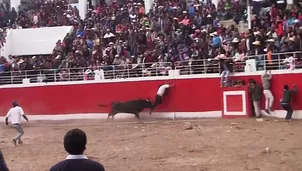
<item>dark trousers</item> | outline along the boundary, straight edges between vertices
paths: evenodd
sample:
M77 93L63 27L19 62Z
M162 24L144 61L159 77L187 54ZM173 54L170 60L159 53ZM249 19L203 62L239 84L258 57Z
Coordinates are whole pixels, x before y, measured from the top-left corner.
M158 95L156 95L155 100L155 102L153 106L153 109L157 106L161 104L162 102L162 96Z
M9 171L9 169L8 169L5 161L2 153L0 149L0 170L3 171Z
M281 105L283 109L287 111L286 118L284 118L288 120L292 118L293 110L290 104L286 103L282 103Z

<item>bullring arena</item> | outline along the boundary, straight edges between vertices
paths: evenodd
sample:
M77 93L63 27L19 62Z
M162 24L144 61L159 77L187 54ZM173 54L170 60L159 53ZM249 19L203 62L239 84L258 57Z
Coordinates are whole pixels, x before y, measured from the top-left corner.
M124 170L143 171L164 170L176 171L180 170L189 171L252 171L256 170L271 171L298 171L302 169L301 159L302 145L301 121L284 122L285 113L275 101L273 108L273 117L265 118L263 122L259 122L251 118L251 110L249 100L249 94L246 87L239 87L219 88L219 77L215 75L183 77L172 75L155 78L150 77L137 79L91 81L75 82L39 83L16 85L3 85L1 89L0 112L3 120L6 112L10 108L12 100L18 100L20 104L28 115L30 122L24 124L25 134L23 138L24 144L17 147L13 146L12 139L16 134L15 130L2 124L0 132L1 140L0 144L9 167L14 171L24 170L24 165L28 171L46 171L54 164L64 159L67 155L63 147L63 135L72 128L81 128L87 133L88 139L87 149L85 153L88 157L104 164L106 170ZM168 82L176 85L169 92L162 103L151 116L143 111L140 123L130 114L118 114L113 121L105 122L109 108L99 108L97 104L109 104L114 101L125 101L133 99L151 97L156 94L158 86ZM272 72L274 77L272 91L276 99L280 99L282 95L282 86L284 81L291 85L300 77L300 71L296 70L288 74L278 71ZM294 113L293 118L301 119L301 97L299 93L293 100ZM247 79L252 78L259 81L260 72L253 75L242 73L233 76L232 79ZM297 87L302 87L302 82L297 82ZM262 109L265 104L262 100ZM204 87L202 85L214 85Z
M169 0L28 0L0 0L0 148L10 171L47 171L58 162L66 159L67 154L63 146L63 138L67 131L78 127L87 133L88 141L87 148L84 154L90 158L103 164L106 171L302 171L302 120L302 83L301 79L302 67L302 4L297 1L241 0L209 0L203 1ZM133 115L118 113L114 120L106 121L110 104L135 100L143 103L127 103L124 112L136 113L148 105L151 109L156 101L161 100L158 90L163 84L175 85L168 89L161 103L150 116L144 109L139 122ZM22 139L24 143L15 147L16 139L16 130L22 134L19 125L5 126L6 116L14 101L18 101L30 121L22 123L25 133ZM295 112L285 123L285 108L291 113L291 106ZM254 88L247 85L251 80L266 91ZM254 119L253 108L259 109L256 113L264 118ZM273 74L271 80L269 75L263 82L263 73ZM288 85L291 90L294 86L298 91L284 91ZM90 171L86 165L82 171Z
M67 157L62 144L63 135L69 130L73 128L79 128L84 130L88 137L88 142L86 154L89 158L96 160L104 164L106 170L153 171L163 170L175 171L179 170L188 171L252 171L256 170L271 171L298 171L302 169L301 159L302 145L301 121L294 121L290 123L283 122L283 119L269 119L263 122L257 122L253 119L212 119L192 120L188 121L184 120L151 120L146 117L142 119L142 123L138 123L135 119L110 121L108 124L101 120L78 120L43 122L33 121L24 125L25 133L23 138L24 144L16 148L12 144L11 137L15 135L15 130L9 127L1 126L1 140L0 144L9 167L13 171L19 171L23 170L34 171L46 171L55 163ZM193 129L189 129L192 125Z

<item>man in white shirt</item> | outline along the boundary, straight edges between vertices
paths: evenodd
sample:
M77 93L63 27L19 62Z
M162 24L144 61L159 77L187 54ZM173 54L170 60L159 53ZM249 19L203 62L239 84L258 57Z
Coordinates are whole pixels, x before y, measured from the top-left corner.
M150 116L152 112L155 108L157 106L161 104L162 104L163 100L162 101L164 94L165 96L166 89L174 87L174 84L170 84L166 83L164 84L160 86L159 86L155 99L155 103L153 104L153 108L151 109L150 114Z
M21 123L21 115L28 123L28 119L24 113L23 109L20 107L17 101L14 101L12 104L13 106L8 112L6 116L6 125L8 125L8 118L12 119L11 120L11 123L13 127L17 130L18 134L17 135L13 140L14 145L16 146L18 141L19 144L22 144L21 138L24 133Z

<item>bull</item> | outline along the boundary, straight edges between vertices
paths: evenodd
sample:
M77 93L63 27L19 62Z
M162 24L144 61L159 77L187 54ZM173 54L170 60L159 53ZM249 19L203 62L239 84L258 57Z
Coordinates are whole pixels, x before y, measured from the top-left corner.
M111 106L111 111L108 113L107 122L110 117L111 116L113 120L114 118L114 116L118 113L127 113L134 114L135 116L138 120L140 119L139 115L141 111L142 111L146 108L152 109L153 107L153 105L150 99L136 99L138 100L133 100L125 102L114 102L110 105L105 105L101 104L98 106L102 107L106 107Z

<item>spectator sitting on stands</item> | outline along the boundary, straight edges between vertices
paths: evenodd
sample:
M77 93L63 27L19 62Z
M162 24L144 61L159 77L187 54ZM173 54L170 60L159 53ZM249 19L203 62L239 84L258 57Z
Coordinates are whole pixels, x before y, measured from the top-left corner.
M14 7L13 6L10 12L10 23L11 25L15 23L17 19L18 15Z
M294 70L295 68L295 63L296 59L292 56L289 57L284 59L283 63L285 64L285 68L290 70Z

